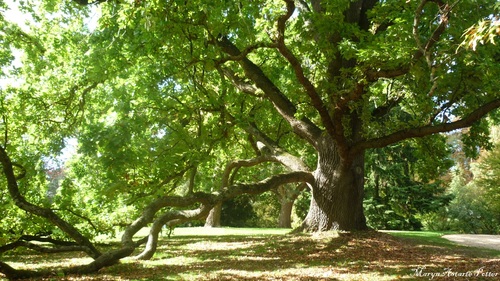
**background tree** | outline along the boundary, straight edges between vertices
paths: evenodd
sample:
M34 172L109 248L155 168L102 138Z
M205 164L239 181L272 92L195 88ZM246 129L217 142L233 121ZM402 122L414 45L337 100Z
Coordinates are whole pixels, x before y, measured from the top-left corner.
M467 165L464 165L463 156L461 154L454 168L450 173L451 177L447 192L453 199L448 206L426 216L424 216L424 221L427 228L437 230L457 231L467 233L488 233L495 234L500 231L498 226L500 221L498 205L498 161L499 157L498 152L498 127L493 126L492 135L493 145L491 150L465 149L465 151L476 154L477 159L471 158L467 158ZM463 144L459 140L455 140L455 148L464 151Z
M440 135L436 135L420 139L407 141L381 149L370 150L367 154L366 169L367 173L365 209L369 226L378 229L397 229L406 230L410 229L417 230L421 229L422 225L420 217L428 213L432 213L447 205L451 199L449 195L445 195L445 186L441 179L447 173L453 164L446 142L446 138Z
M488 202L487 206L488 205L491 210L493 214L500 214L500 142L500 127L496 126L494 129L493 134L494 146L490 152L486 152L482 159L481 158L478 166L478 170L476 174L478 185L482 186L485 190L485 196ZM500 217L496 216L497 222L500 222Z

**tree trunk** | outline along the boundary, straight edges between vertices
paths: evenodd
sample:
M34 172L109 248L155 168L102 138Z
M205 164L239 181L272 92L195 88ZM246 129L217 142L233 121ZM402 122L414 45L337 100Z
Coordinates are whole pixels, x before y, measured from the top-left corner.
M275 191L280 201L280 212L278 224L278 227L283 228L292 228L291 224L292 222L291 218L293 206L295 201L299 195L304 189L308 188L306 183L301 183L299 184L285 185L279 186Z
M367 229L366 221L363 210L364 166L364 152L354 156L350 159L342 159L339 154L333 141L328 137L323 137L318 143L318 165L314 175L316 182L312 189L312 197L309 211L302 225L301 229L307 231L325 231L334 229L347 230L362 230Z
M283 198L281 201L281 205L279 219L279 223L278 227L283 228L291 228L291 215L294 202L294 200L291 200L287 198Z
M219 203L211 210L205 221L205 227L221 227L221 219L222 203Z

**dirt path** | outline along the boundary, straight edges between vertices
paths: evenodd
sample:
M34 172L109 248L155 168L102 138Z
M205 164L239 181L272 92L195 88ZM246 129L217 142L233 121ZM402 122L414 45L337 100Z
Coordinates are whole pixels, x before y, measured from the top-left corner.
M445 235L441 237L457 243L468 246L487 248L496 250L500 250L500 235L496 235L464 234L455 234L451 235Z

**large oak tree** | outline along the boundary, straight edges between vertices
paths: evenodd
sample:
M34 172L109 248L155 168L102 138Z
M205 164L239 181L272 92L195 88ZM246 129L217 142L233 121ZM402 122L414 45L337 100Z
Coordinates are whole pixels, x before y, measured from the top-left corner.
M211 97L223 102L222 108L216 109L227 123L243 129L275 153L277 149L290 150L268 135L269 129L282 120L287 122L291 131L317 152L317 165L312 169L315 181L311 186L313 196L309 212L302 227L309 230L326 230L335 226L345 230L367 228L363 212L364 153L367 149L383 147L406 139L446 132L473 125L500 105L498 89L498 49L492 44L472 52L460 47L464 31L478 21L493 17L493 1L460 1L456 3L441 1L241 1L237 3L188 1L184 2L168 1L160 3L136 2L130 5L103 4L102 30L117 34L114 39L122 44L118 51L130 60L148 56L155 62L163 62L167 70L163 79L186 79L196 88L210 91ZM228 91L221 83L233 83L234 89Z

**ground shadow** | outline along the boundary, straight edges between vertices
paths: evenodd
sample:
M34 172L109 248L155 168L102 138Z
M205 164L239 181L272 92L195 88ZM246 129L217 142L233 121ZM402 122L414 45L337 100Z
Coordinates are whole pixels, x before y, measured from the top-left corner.
M484 255L460 247L454 248L429 245L420 245L408 240L373 231L365 232L341 233L338 237L331 233L319 235L299 234L255 236L184 236L161 240L157 253L150 261L139 261L127 259L117 265L104 269L93 275L82 277L81 280L378 280L430 280L453 280L451 275L469 274L465 280L494 280L481 274L485 273L500 274L500 260L498 256ZM59 263L78 262L78 258L74 258L70 255L51 256L34 254L21 257L9 256L4 260L28 261L53 259L52 266ZM53 278L49 280L80 280L77 276ZM40 269L45 269L50 266L41 265ZM52 268L57 272L57 266Z

